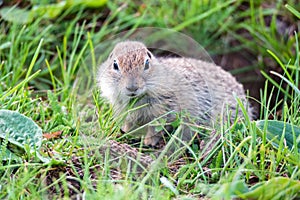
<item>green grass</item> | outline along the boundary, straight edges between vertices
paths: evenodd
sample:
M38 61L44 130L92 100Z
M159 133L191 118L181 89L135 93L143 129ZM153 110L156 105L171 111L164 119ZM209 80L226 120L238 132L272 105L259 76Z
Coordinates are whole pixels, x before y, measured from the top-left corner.
M239 0L233 1L192 1L188 3L177 0L169 2L150 1L149 4L142 3L110 1L102 8L98 10L76 6L67 8L61 15L51 21L40 16L26 25L15 22L9 22L0 18L0 109L16 110L32 119L47 133L62 131L60 138L44 139L40 154L63 161L64 164L51 163L54 165L40 163L29 153L22 157L23 163L17 163L13 160L0 162L0 199L21 199L68 198L77 193L87 199L170 199L174 197L181 199L196 199L204 196L215 199L231 199L241 193L256 199L268 199L278 188L273 181L278 181L281 186L288 185L271 198L276 199L291 199L299 195L299 183L292 182L300 179L300 154L295 143L299 143L299 138L294 138L294 148L289 148L284 145L284 138L279 138L279 145L275 147L268 137L266 128L260 132L256 121L250 121L245 113L245 120L230 125L225 122L217 130L205 130L207 132L216 131L221 136L213 149L204 159L200 159L203 153L194 145L187 148L191 156L183 164L162 156L145 173L139 173L134 164L129 165L126 159L113 160L108 154L99 153L100 146L105 146L107 138L130 144L138 149L142 145L131 137L119 137L120 123L112 118L112 109L100 96L94 85L94 74L101 56L93 49L100 43L106 41L109 37L126 30L134 30L140 27L153 26L172 29L186 33L192 37L208 50L211 55L219 55L244 50L248 50L258 58L254 68L262 69L262 73L267 79L265 86L261 91L261 99L257 100L262 108L258 119L268 121L269 117L300 127L299 78L299 32L287 38L277 33L276 16L286 16L289 21L297 22L280 0L271 8L262 8L261 1L250 1L250 8L246 11L240 10L245 2ZM279 68L283 75L272 73L282 81L277 82L265 71L266 65L265 58L272 60ZM251 186L258 183L263 184L270 183L266 188L260 187L262 191L254 190ZM231 48L228 40L238 40L239 44ZM264 16L269 16L271 20L269 27L265 23ZM288 3L298 11L295 0ZM247 36L238 33L242 29L247 32ZM193 128L203 135L201 127ZM275 106L271 106L271 101L275 97ZM264 193L264 189L269 190L268 194ZM249 194L251 188L253 195Z

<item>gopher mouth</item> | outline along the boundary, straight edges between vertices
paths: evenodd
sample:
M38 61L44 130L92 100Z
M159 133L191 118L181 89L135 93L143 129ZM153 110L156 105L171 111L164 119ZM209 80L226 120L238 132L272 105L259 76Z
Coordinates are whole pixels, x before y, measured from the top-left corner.
M145 94L146 93L142 90L137 90L135 91L128 91L126 92L126 96L128 96L130 98L139 98L144 96Z
M130 105L133 105L142 100L146 95L147 94L140 94L142 95L134 94L132 95L127 95L130 97L129 102Z
M137 93L130 93L126 95L131 98L135 98L139 96Z

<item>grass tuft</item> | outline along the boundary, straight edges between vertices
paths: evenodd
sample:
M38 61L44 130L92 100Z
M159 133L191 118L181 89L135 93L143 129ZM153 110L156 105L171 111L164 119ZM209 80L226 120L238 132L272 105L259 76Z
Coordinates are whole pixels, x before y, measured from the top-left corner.
M48 136L44 138L40 152L42 156L49 157L63 162L38 163L34 161L34 155L28 153L15 160L3 160L0 164L0 199L51 199L74 198L97 199L197 199L201 198L224 199L240 198L245 199L299 199L300 159L298 130L300 126L299 64L300 60L299 41L299 32L288 32L299 22L294 19L299 17L299 7L295 0L289 1L291 5L283 5L282 1L272 2L268 7L264 1L219 0L182 2L178 0L167 2L159 2L152 0L147 3L127 1L108 1L104 8L92 9L77 5L66 8L53 20L38 15L29 23L9 21L1 18L0 29L0 109L16 110L34 120ZM166 145L171 148L172 141L180 142L187 149L188 155L181 159L175 159L176 155L167 156L167 149L154 160L153 150L145 149L140 141L135 140L130 134L120 134L122 115L119 120L113 118L112 107L102 99L96 87L94 75L101 57L94 47L112 36L126 30L134 31L138 28L149 26L169 28L187 33L196 40L214 56L238 52L251 59L250 66L234 69L234 73L243 73L253 70L260 71L266 79L264 86L260 91L260 109L258 120L251 120L240 99L236 100L243 113L245 119L238 119L233 123L225 121L214 128L207 128L183 123L180 118L175 122L179 127ZM204 145L195 144L189 145L180 140L178 136L185 125L207 140ZM137 151L132 155L120 155L118 149L111 153L113 144L123 148L126 142L131 144L125 148ZM31 1L15 5L29 11L36 2ZM0 140L0 158L4 157L3 153L8 144L6 140ZM150 168L145 167L144 161L155 160ZM49 5L52 1L44 0L42 5ZM4 2L5 7L18 2ZM267 66L272 67L272 72L268 73ZM164 123L158 119L154 123ZM116 140L121 143L109 143ZM153 157L145 157L146 153ZM282 188L278 192L278 184Z

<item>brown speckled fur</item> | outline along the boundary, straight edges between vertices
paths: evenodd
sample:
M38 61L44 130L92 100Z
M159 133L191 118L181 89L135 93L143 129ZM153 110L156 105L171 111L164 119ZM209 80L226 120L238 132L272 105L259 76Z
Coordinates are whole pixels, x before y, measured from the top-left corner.
M133 97L139 98L134 107L141 106L141 108L131 112L127 116L123 126L124 131L130 131L150 122L155 119L171 111L175 112L165 115L165 117L169 123L176 118L175 113L184 111L194 117L197 124L206 125L210 125L216 121L222 113L224 115L227 106L234 116L237 104L233 94L234 93L246 104L247 102L244 90L242 85L238 83L234 77L220 67L213 64L190 58L155 58L141 42L127 41L117 44L107 60L100 66L98 74L98 83L103 97L107 98L113 106L115 115L118 116L126 111ZM148 145L155 145L160 139L162 133L156 133L154 126L146 126L138 132L146 135L144 143ZM192 137L184 127L182 138L188 140ZM147 58L150 64L149 70L144 67ZM113 62L118 62L118 70L113 68ZM251 118L252 114L250 107L248 111ZM237 115L242 116L242 112L239 110ZM132 93L132 89L137 90Z

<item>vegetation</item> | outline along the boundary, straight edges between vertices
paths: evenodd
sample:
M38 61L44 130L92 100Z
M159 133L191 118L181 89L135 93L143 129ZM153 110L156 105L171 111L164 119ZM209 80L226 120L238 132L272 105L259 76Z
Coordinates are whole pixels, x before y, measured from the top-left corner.
M300 150L299 142L300 138L299 45L299 5L296 0L282 1L202 0L157 2L153 0L147 3L132 1L54 1L48 0L4 1L0 13L0 150L0 199L80 198L91 199L196 199L201 198L224 199L240 198L245 199L291 199L300 197ZM219 129L208 129L206 133L220 135L209 152L195 144L187 148L189 157L177 160L162 155L157 158L149 168L141 164L142 160L129 163L130 159L120 158L116 159L105 150L110 140L125 143L153 157L152 151L142 146L141 142L127 135L120 135L120 123L112 118L111 108L99 95L95 85L93 75L99 63L101 56L95 47L122 31L132 31L140 27L155 27L168 28L185 33L199 42L221 66L223 60L237 59L243 58L244 67L236 66L232 68L232 73L237 75L246 74L248 79L240 79L245 83L254 83L258 72L266 78L261 90L256 88L260 97L254 100L259 105L258 119L251 121L245 111L244 119L231 124L224 122ZM11 138L3 127L9 127L7 119L21 123L30 123L32 128L43 132L43 140L39 137L37 146L23 142L24 133L30 130L11 130L15 134ZM5 110L18 111L10 116ZM200 127L193 128L203 135ZM146 168L144 172L139 168ZM225 65L232 64L228 61Z

